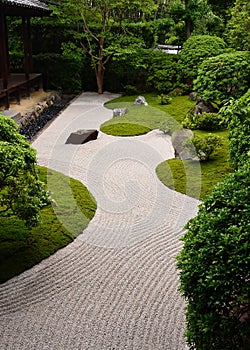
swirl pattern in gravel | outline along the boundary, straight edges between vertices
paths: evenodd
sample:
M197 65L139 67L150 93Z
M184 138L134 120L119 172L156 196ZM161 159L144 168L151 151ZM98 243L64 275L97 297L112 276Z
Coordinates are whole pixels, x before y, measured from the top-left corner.
M183 233L183 225L197 213L198 201L170 190L161 184L155 173L155 167L163 160L175 156L169 137L155 130L143 136L122 138L99 133L98 139L83 145L64 145L69 133L79 129L98 128L102 122L112 117L112 112L102 106L104 102L117 96L114 95L99 95L92 93L83 93L69 105L57 119L32 143L37 150L39 164L60 171L81 181L87 186L97 200L98 208L95 216L83 233L72 243L31 269L0 286L0 349L31 350L181 350L186 349L183 333L185 328L184 311L184 302L178 292L178 275L175 258L181 247L180 237ZM49 184L51 192L57 190L55 184Z

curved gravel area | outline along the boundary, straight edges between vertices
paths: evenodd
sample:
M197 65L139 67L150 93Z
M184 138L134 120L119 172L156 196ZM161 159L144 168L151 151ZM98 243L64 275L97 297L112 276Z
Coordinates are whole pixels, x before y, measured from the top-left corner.
M83 93L71 103L32 144L37 150L39 164L60 171L81 181L86 185L97 200L98 208L95 216L83 233L72 243L31 269L0 286L0 349L47 350L180 350L186 349L183 333L185 328L184 313L184 302L178 292L178 276L175 258L181 247L180 237L183 233L183 225L196 214L199 201L170 190L160 183L155 173L156 166L165 159L175 157L170 137L156 130L142 136L121 138L99 133L98 139L82 145L66 145L65 142L71 132L81 129L99 128L100 124L112 117L112 111L103 107L103 103L115 97L111 94L98 95L94 93ZM56 185L49 182L49 190L53 192L57 190Z

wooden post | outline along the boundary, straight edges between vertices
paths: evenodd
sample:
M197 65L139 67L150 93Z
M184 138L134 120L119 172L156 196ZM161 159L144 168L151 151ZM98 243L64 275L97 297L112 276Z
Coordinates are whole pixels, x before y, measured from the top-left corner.
M23 34L24 53L24 67L25 73L26 87L27 97L30 97L30 92L29 75L30 71L29 70L30 66L29 68L29 46L28 27L28 19L25 17L22 18Z
M0 15L0 38L1 62L1 76L3 80L3 89L7 89L8 85L8 57L7 40L8 42L7 29L6 18L4 14L2 12Z
M28 35L28 31L27 18L23 17L22 20L23 36L24 54L24 63L25 77L27 81L29 78L29 50Z
M28 52L29 68L29 73L32 73L33 71L32 53L32 46L31 33L31 29L30 18L27 18L27 36Z

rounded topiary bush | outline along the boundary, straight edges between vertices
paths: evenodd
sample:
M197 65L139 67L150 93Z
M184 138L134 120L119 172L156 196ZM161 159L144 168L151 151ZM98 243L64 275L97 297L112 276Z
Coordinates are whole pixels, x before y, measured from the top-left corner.
M199 68L197 78L194 82L194 90L206 101L210 100L214 101L218 100L220 101L228 99L230 97L239 98L248 90L250 83L250 53L242 51L243 52L226 53L213 57L202 62Z
M187 231L183 238L184 246L178 257L178 266L180 270L180 290L187 301L186 314L187 327L186 336L190 349L203 350L238 350L249 349L250 343L250 211L249 203L250 195L250 175L249 162L244 167L231 174L221 183L216 186L212 194L208 196L200 207L198 215L187 224Z
M224 41L218 37L214 36L204 35L198 35L196 36L192 36L185 42L181 51L179 55L179 58L177 66L179 82L181 84L187 85L191 92L192 88L193 80L197 77L199 65L206 59L223 53L225 49L226 45Z

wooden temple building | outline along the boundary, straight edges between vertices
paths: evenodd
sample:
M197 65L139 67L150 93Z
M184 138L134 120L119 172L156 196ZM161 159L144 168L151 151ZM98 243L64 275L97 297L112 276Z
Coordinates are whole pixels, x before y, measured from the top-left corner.
M37 84L42 88L42 74L32 72L32 53L31 36L30 17L37 17L48 16L51 12L47 5L48 1L34 0L0 0L0 103L5 106L6 109L9 109L10 97L15 97L19 104L23 90L29 98L32 85ZM10 62L8 44L8 38L7 17L10 16L22 17L22 24L23 56L23 73L15 74L10 71Z

